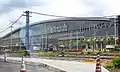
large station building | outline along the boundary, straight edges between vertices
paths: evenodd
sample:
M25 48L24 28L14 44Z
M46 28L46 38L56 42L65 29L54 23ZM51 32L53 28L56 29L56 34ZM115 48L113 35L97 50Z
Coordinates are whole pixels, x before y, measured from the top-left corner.
M119 26L115 23L115 20L117 19L113 18L95 17L69 17L67 18L63 18L48 20L38 22L31 24L30 23L29 30L29 35L30 49L33 49L33 47L44 48L49 48L49 46L53 46L57 48L59 48L61 45L65 47L66 48L81 48L83 45L86 48L90 47L101 48L105 48L105 45L108 44L115 44L115 40L110 40L110 41L105 39L105 38L117 37L118 33L117 27ZM8 48L12 47L13 48L25 48L26 44L25 41L25 36L26 30L25 32L25 27L20 27L12 32L12 36L11 33L6 34L5 36L1 37L0 42L0 47L3 48ZM93 43L92 45L92 41L96 41ZM104 38L105 40L104 42Z

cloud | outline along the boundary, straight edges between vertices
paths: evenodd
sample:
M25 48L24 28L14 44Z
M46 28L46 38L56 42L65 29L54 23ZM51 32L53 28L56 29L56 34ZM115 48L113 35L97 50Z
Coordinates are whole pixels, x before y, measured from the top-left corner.
M41 6L42 4L42 0L11 0L8 2L10 3L6 5L12 7L17 8L29 8L33 6Z
M89 15L89 11L90 11L88 7L86 6L81 2L78 3L79 0L52 0L48 1L49 4L42 7L39 6L35 7L37 6L33 7L32 6L32 10L38 12L50 14L64 16L72 17L79 16L79 17L82 16L88 16ZM56 17L41 16L39 15L32 14L33 16L32 17L32 21L37 21L44 20L54 18Z
M104 15L120 15L120 3L119 5L120 1L120 0L101 0L105 2L101 2L105 5L105 9L104 12L105 10Z
M120 5L119 2L120 4L120 0L98 0L100 1L96 0L82 0L86 7L87 6L88 6L91 12L89 13L93 16L100 16L113 15L119 15L120 13L120 7L119 9Z
M99 16L104 15L104 12L105 8L103 3L101 2L103 1L91 0L83 0L83 4L89 8L90 10L89 14L92 16Z
M45 5L43 1L44 0L4 0L6 1L1 0L0 7L0 13L7 13L15 9L19 9L28 8L28 9L34 6L40 6Z
M17 19L19 15L20 15L24 12L23 11L27 10L43 13L51 14L55 15L59 15L71 17L71 16L74 17L80 17L87 16L85 17L92 16L102 16L111 15L120 14L120 7L119 9L120 5L120 0L0 0L0 16L1 14L0 23L0 27L1 25L0 29L1 29L3 25L3 28L7 26L6 25L10 22L8 21L13 21ZM30 18L30 21L31 23L44 20L53 19L57 17L54 17L44 16L33 14L29 14L33 17ZM25 25L25 17L22 17L22 18L18 24L15 24L15 27L21 27L21 25Z

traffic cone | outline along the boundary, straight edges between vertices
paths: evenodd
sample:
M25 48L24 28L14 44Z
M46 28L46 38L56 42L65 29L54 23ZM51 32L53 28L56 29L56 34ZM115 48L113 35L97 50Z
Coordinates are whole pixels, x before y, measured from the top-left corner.
M23 60L23 56L22 58L21 64L21 68L20 72L27 72L26 69L25 65L25 61Z
M8 61L7 60L7 53L5 53L4 56L4 62Z
M101 68L100 57L101 56L97 55L96 64L96 68L95 72L101 72Z

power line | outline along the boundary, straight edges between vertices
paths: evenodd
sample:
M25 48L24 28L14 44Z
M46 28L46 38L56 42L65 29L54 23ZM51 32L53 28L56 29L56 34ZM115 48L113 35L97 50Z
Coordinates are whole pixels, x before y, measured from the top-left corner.
M5 32L6 30L10 28L11 27L7 27L5 30L1 31L0 32L1 33Z
M68 17L66 16L60 16L51 14L47 14L43 13L35 12L30 11L30 13L33 13L46 16L57 17Z
M65 17L69 18L71 17L65 16L61 16L50 14L43 13L35 12L30 11L30 13L33 13L46 16L57 17ZM110 17L114 17L119 15L109 15L107 16L100 16L102 17L106 17L104 18ZM73 18L73 17L72 16L72 18Z
M13 22L10 26L11 26L18 22L23 15L23 14L19 16L18 19Z
M5 27L0 29L0 30L4 30L6 26L7 27L13 22L10 22L10 23L5 26Z
M0 33L4 32L8 29L13 25L18 22L23 15L23 14L19 16L18 19L17 18L14 22L8 23L11 24L11 25L2 31L0 31Z
M42 13L29 11L31 12L29 13L33 13L46 16L57 17L62 17L71 18L66 16L61 16L50 14ZM11 25L2 31L0 31L0 33L4 32L5 31L11 27L13 25L19 21L19 20L23 15L23 14L19 16L18 19L13 22L10 23ZM111 17L116 16L118 15L113 15L109 16L101 16L106 18L107 17ZM9 25L8 23L7 27ZM1 30L2 30L2 29L1 28Z

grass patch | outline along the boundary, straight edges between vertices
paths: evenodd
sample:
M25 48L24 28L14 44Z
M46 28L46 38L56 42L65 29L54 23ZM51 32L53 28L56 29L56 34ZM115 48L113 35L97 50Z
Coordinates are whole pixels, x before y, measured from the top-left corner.
M26 51L24 50L16 50L15 53L24 53Z
M105 68L111 71L112 70L116 69L120 69L120 57L115 57L111 62L107 62L106 65L104 65Z
M9 56L12 57L21 57L25 54L23 53L9 53Z
M56 55L58 54L51 52L39 52L38 55L39 56L52 57L58 56Z
M111 63L107 63L104 67L109 70L113 69L113 64Z

